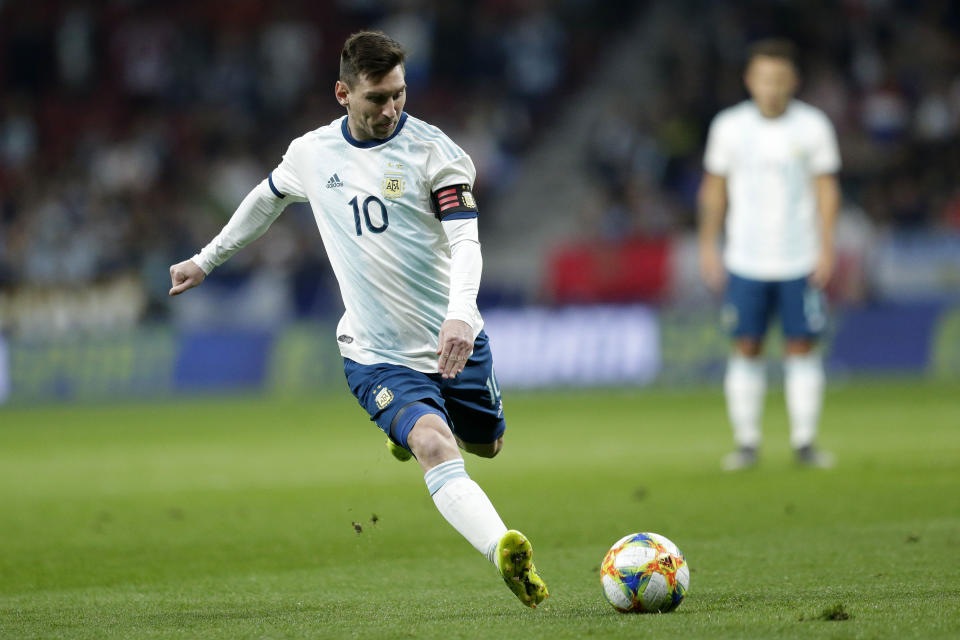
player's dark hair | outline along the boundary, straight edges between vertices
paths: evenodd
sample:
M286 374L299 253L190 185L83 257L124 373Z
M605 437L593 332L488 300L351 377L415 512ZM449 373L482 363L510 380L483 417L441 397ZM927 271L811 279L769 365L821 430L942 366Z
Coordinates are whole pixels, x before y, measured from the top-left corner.
M361 75L373 81L377 81L399 64L403 64L407 53L400 44L381 31L362 31L353 34L346 40L340 58L339 80L350 86L354 85Z
M770 57L785 60L791 63L795 68L799 68L798 53L796 45L791 41L785 38L781 38L774 37L759 40L753 43L748 50L747 61L748 66L757 56Z

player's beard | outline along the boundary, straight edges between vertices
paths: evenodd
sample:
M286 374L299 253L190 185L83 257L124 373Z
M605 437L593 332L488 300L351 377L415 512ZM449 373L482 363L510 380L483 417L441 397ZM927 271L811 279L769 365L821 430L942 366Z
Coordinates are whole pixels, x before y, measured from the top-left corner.
M399 120L389 120L385 123L374 124L372 128L373 137L382 139L390 136L393 132Z

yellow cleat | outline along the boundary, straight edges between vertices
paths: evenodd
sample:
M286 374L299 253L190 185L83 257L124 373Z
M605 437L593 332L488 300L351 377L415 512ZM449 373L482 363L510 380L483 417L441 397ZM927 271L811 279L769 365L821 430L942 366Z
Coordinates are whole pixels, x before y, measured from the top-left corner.
M509 530L502 537L498 543L496 551L497 566L506 584L524 605L529 607L534 608L550 595L544 582L539 576L532 561L532 545L523 534L515 530Z
M392 455L398 460L402 462L409 460L412 456L411 452L399 445L395 443L388 437L386 440L386 446Z

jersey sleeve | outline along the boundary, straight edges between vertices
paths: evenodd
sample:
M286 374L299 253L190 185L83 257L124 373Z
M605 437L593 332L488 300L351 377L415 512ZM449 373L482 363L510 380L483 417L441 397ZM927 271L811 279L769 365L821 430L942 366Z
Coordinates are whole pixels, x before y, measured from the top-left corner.
M270 173L267 179L269 188L277 198L284 199L288 201L307 201L307 194L297 168L300 164L299 157L302 152L305 143L304 138L300 137L292 141L278 166Z
M438 163L429 179L431 187L431 199L435 215L442 221L475 218L478 214L478 208L472 193L472 186L475 180L476 172L474 165L469 156L461 152L462 154L443 164Z
M444 223L443 229L447 237L451 254L450 290L446 319L455 319L464 321L474 329L476 335L482 327L482 319L476 303L482 271L482 257L478 235L477 219L473 218Z
M220 233L197 254L191 258L207 275L239 250L262 235L285 208L287 201L276 196L268 185L268 180L263 180L245 197Z
M433 175L428 175L432 191L455 184L466 184L472 188L476 178L476 169L470 157L464 153L444 163L442 158L435 158L430 164L434 167L428 166L428 171Z
M814 175L832 174L840 170L841 162L836 135L832 124L826 114L818 113L814 121L813 148L809 158L809 171Z
M729 147L727 143L729 124L727 119L721 114L714 118L709 129L704 157L704 169L708 172L715 175L724 176L728 174L731 164Z

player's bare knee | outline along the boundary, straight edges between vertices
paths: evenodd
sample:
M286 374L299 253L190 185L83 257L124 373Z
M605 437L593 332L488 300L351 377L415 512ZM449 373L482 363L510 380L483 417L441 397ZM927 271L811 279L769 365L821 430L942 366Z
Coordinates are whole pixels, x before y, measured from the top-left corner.
M741 338L735 341L735 351L740 355L744 357L753 358L760 356L763 351L763 342L750 338L749 339Z
M786 341L785 348L786 355L795 355L802 356L810 354L813 350L814 346L814 341L807 339L791 339Z
M419 419L411 430L407 440L410 449L419 460L430 460L449 459L458 456L457 445L449 428L444 420L435 414L428 414Z

